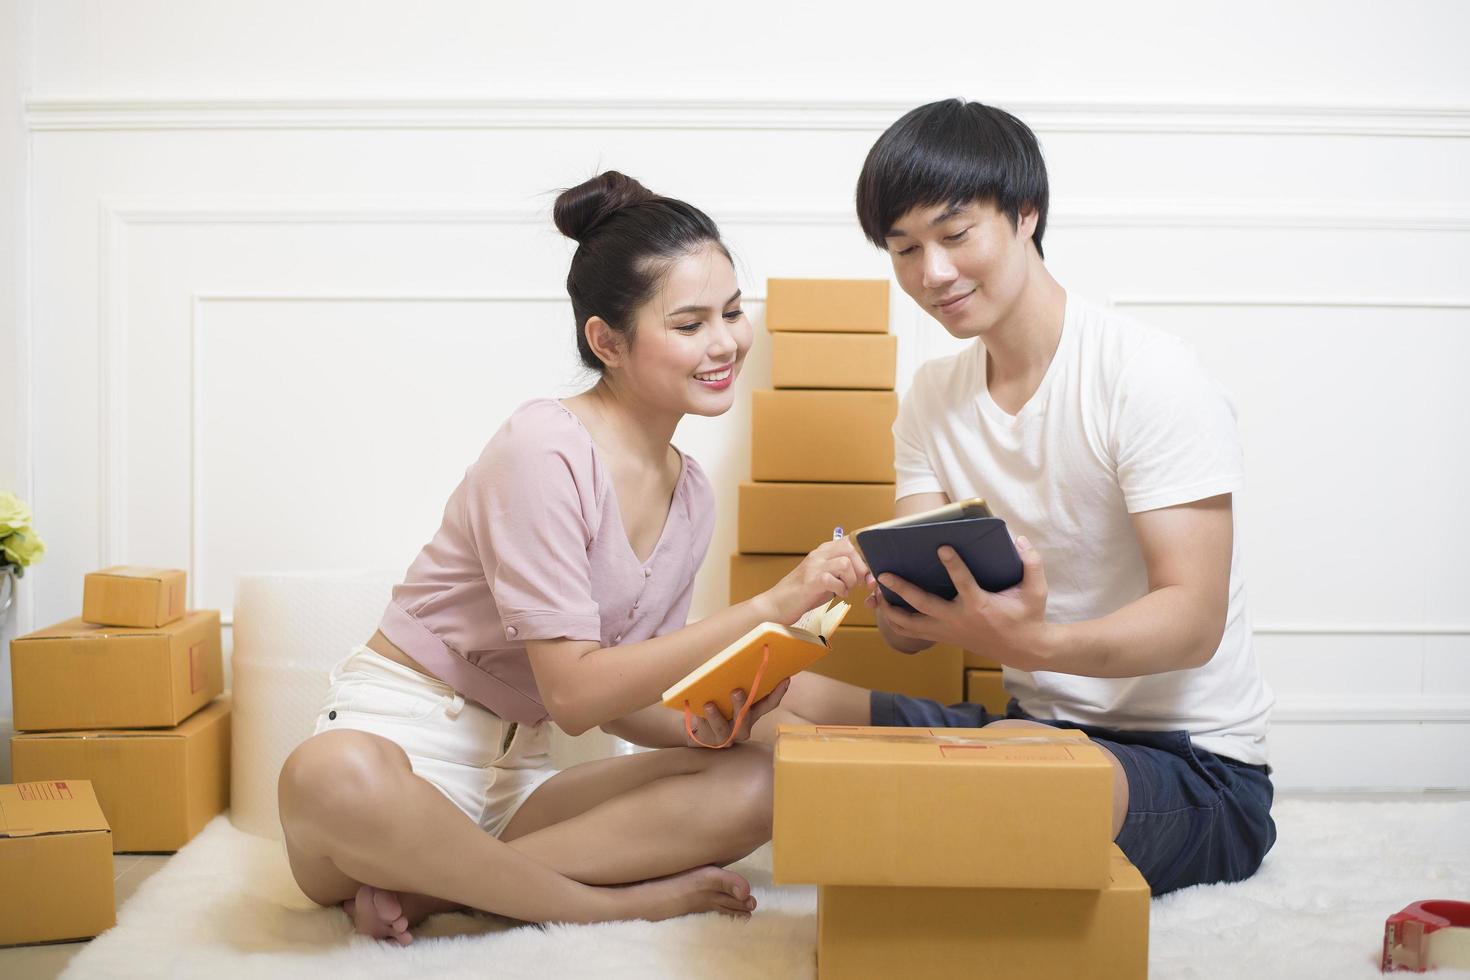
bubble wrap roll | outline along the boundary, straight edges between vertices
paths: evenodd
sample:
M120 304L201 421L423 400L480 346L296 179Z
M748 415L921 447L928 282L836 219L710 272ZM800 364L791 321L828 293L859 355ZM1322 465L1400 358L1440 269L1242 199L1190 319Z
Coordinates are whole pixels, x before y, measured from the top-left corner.
M400 575L394 571L363 571L261 574L242 576L236 582L233 629L233 695L231 819L237 828L261 837L281 838L277 804L277 780L284 761L297 744L310 736L328 687L329 671L351 651L371 637Z

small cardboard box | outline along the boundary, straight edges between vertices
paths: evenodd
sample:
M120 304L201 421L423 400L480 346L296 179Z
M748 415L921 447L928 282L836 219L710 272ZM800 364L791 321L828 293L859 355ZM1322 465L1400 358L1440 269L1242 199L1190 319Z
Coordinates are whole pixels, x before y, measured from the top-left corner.
M893 391L831 391L787 390L755 390L752 403L752 478L757 481L892 483L895 478L892 427L898 411L898 397Z
M1020 728L944 729L782 725L775 752L773 875L777 883L965 888L1106 888L1110 877L1112 767L1099 748L1076 730Z
M852 389L893 390L896 381L897 337L891 334L797 333L781 331L771 335L772 383L776 389Z
M749 599L773 587L799 564L804 556L775 554L735 554L730 555L729 601L732 605ZM860 584L845 597L851 608L843 623L847 625L875 625L874 612L863 603L869 589Z
M174 728L146 730L112 730L19 734L11 739L12 767L16 780L90 780L112 831L112 846L116 852L169 852L178 850L228 805L231 717L229 700L221 697Z
M172 727L223 692L219 611L195 610L174 623L153 629L95 626L76 618L14 640L10 646L15 729L19 731L118 728Z
M1001 670L1003 665L984 655L967 649L964 653L964 663L966 668L986 670Z
M767 281L766 327L773 331L887 333L889 324L889 284L886 280L820 279L775 279Z
M962 651L957 647L939 644L916 654L904 654L889 647L876 627L848 626L844 624L836 632L830 653L811 666L813 672L865 688L936 700L945 705L961 701L963 694Z
M906 888L823 886L818 891L818 980L861 980L900 977L983 977L989 980L1034 980L1038 978L1088 978L1092 980L1145 980L1148 972L1149 887L1115 845L1110 851L1109 880L1103 890Z
M155 628L176 621L184 615L186 594L186 571L125 566L115 566L85 575L82 619L91 624L145 628Z
M89 783L70 780L0 785L0 946L89 938L115 925L112 851L109 828Z
M1003 685L1002 678L1004 672L997 670L966 669L965 674L965 701L980 704L993 714L1004 715L1010 697Z
M892 518L894 508L894 484L748 483L741 483L738 492L737 548L743 554L770 554L805 555L822 543L832 539L834 527L843 527L847 532Z

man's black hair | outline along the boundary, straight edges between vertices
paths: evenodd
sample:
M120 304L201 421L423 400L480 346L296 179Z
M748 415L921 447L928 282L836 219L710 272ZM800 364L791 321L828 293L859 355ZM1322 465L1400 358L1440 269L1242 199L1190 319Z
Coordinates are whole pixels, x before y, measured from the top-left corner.
M953 98L921 106L905 114L881 136L868 153L857 183L856 208L863 232L880 249L895 222L913 208L946 205L962 206L977 201L990 203L1006 215L1017 228L1021 211L1034 209L1038 216L1032 239L1040 256L1048 209L1048 181L1043 157L1034 133L1017 118L999 108Z

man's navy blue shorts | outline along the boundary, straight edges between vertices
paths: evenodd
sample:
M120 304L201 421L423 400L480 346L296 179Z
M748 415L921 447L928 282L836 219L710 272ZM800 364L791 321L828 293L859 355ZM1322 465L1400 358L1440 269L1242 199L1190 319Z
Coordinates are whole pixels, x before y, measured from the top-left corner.
M1273 795L1269 768L1236 761L1194 746L1186 731L1121 731L1067 722L1030 718L1012 698L1004 716L992 714L979 704L961 703L946 707L935 701L873 690L870 700L871 722L874 726L972 728L1005 718L1032 721L1061 728L1079 729L1118 757L1129 783L1129 809L1116 843L1149 884L1154 896L1196 884L1243 880L1254 874L1277 837L1270 811Z

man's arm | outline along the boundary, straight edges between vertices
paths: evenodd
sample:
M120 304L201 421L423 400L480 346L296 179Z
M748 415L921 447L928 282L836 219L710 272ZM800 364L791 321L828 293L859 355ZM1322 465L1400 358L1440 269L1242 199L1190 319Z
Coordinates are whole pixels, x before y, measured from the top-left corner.
M911 614L879 601L879 609L898 638L952 643L984 653L1003 664L1026 671L1050 671L1097 677L1134 677L1202 666L1211 659L1222 638L1228 606L1233 536L1232 495L1225 494L1203 500L1136 514L1131 517L1146 565L1149 593L1102 618L1058 625L1045 622L1046 584L1041 557L1023 536L1017 541L1026 571L1021 585L996 595L984 592L952 549L940 548L940 555L959 591L954 600L943 600L898 579L889 585L919 611Z
M1222 640L1228 610L1233 539L1232 496L1227 494L1196 502L1134 514L1131 518L1145 561L1150 591L1144 596L1101 618L1054 626L1049 670L1099 677L1127 677L1200 667L1209 662Z
M885 612L888 605L877 600L880 594L874 584L866 602L875 608L876 623L886 643L894 649L904 653L917 653L933 645L933 641L917 639L900 635L889 626ZM902 518L951 503L947 494L940 492L911 494L898 500L895 505L895 518Z

